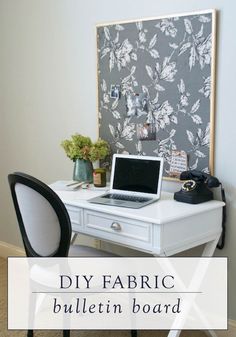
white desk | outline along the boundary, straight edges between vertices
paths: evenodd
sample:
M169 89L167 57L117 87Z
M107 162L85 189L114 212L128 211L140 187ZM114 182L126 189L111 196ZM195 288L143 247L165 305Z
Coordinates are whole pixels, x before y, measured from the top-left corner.
M155 255L163 255L170 256L174 254L202 244L211 242L219 238L221 231L222 208L224 203L220 201L212 201L196 205L192 205L178 202L173 199L173 194L165 192L162 193L161 199L157 202L137 210L126 208L95 204L90 203L86 200L105 192L98 189L70 191L56 191L68 210L71 219L73 231L78 233L82 233L93 237L120 245L146 252ZM214 252L205 254L211 256Z
M156 256L170 256L174 254L202 244L206 244L202 256L212 256L215 249L221 233L222 209L224 203L220 201L211 201L195 205L181 203L173 200L173 194L169 193L163 192L160 200L157 202L137 210L127 208L108 206L96 204L91 204L87 200L105 192L102 190L96 189L72 191L59 191L55 189L57 193L65 205L69 213L71 219L73 232L80 233L116 244L152 254ZM179 330L170 330L168 337L178 337L181 331ZM213 337L217 337L213 331L209 331L209 335ZM54 189L54 184L50 186Z

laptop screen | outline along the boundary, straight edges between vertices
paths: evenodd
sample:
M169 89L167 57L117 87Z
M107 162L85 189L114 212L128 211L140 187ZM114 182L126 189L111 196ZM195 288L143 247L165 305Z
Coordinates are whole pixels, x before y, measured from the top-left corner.
M114 158L115 162L113 181L112 189L123 191L128 191L144 193L157 194L158 190L159 184L161 184L162 172L159 171L162 170L161 160L157 160L145 159L145 157L133 158L131 157L133 156L121 157L118 156Z

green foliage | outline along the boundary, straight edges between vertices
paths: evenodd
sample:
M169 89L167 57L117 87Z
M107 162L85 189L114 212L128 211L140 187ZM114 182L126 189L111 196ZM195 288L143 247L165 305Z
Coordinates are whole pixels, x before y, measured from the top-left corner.
M109 145L105 140L99 139L98 141L94 143L90 150L90 159L92 162L98 160L103 159L110 153L110 149Z
M64 149L66 153L66 154L70 159L74 161L77 159L81 159L93 161L104 159L110 152L110 147L108 143L104 140L100 139L97 142L93 143L89 137L86 137L76 133L76 134L72 135L70 140L66 139L67 140L62 141L61 145Z

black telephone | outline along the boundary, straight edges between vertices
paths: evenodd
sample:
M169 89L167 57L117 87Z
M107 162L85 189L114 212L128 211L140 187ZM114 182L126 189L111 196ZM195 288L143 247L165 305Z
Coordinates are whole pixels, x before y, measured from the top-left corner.
M193 170L191 171L186 171L182 172L180 176L180 180L185 180L180 191L174 194L174 198L175 200L187 203L196 204L203 202L208 201L213 199L213 192L209 189L215 187L219 187L221 184L217 178L209 175L200 171Z
M225 234L226 210L226 202L225 193L221 183L217 178L203 172L196 170L191 170L182 172L180 176L180 180L184 180L183 184L180 191L174 193L174 199L178 201L192 204L196 204L211 200L213 199L213 192L209 189L221 186L221 193L222 201L225 202L225 206L223 207L222 230L221 243L216 246L220 249L224 248Z

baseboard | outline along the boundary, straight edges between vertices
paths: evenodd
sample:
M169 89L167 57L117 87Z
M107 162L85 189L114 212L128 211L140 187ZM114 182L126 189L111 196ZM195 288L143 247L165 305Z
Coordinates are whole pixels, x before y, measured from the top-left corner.
M15 246L5 242L0 241L0 257L7 258L9 256L25 256L25 253L23 249L19 247Z

